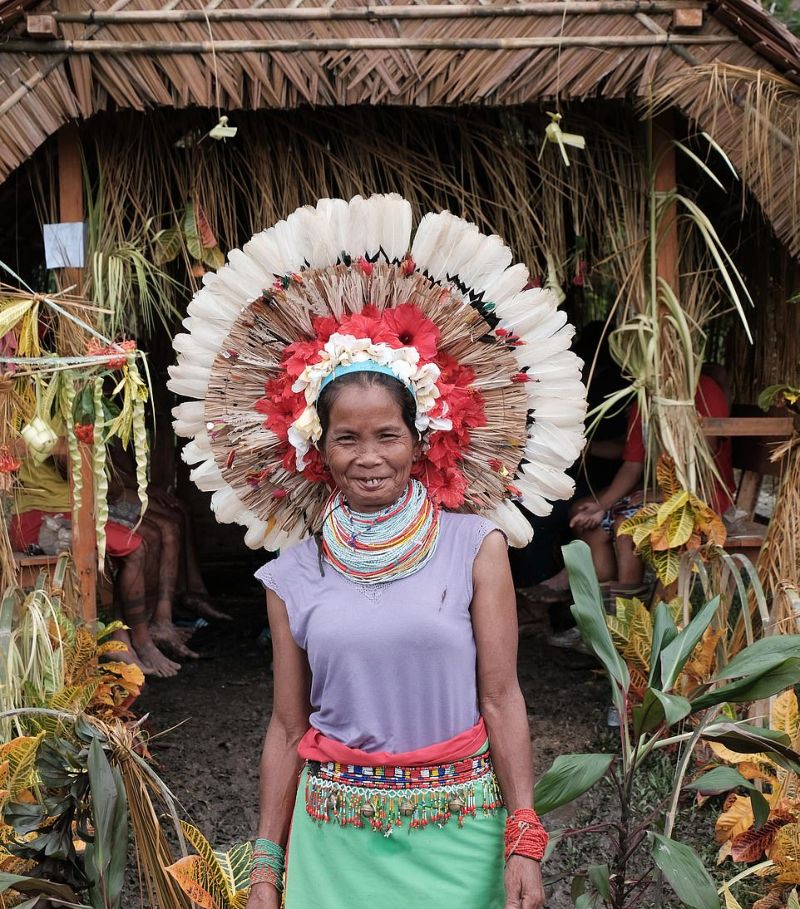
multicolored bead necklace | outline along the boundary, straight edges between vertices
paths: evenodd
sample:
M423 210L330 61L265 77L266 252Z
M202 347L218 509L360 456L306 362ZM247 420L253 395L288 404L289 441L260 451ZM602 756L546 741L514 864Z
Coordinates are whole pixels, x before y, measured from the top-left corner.
M349 578L365 584L384 583L409 576L424 566L434 553L439 533L439 507L431 501L424 486L418 480L411 480L405 492L395 503L376 513L364 513L351 510L341 492L336 492L328 502L322 529L322 549L326 559L334 569Z

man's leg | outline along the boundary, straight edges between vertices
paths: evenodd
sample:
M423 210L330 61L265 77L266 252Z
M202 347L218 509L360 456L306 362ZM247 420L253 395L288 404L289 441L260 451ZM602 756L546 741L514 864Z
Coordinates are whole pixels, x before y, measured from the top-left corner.
M149 618L145 580L145 564L148 556L147 544L143 541L135 550L122 558L117 580L118 584L119 599L125 621L129 628L130 641L143 668L146 673L164 677L174 676L180 668L180 664L175 663L162 654L153 641L148 628Z
M181 543L179 526L177 522L155 513L151 514L149 509L141 525L149 524L157 529L160 539L158 566L158 589L157 600L150 624L150 634L155 641L173 652L180 658L196 659L199 655L186 646L183 636L173 623L172 616L179 569Z

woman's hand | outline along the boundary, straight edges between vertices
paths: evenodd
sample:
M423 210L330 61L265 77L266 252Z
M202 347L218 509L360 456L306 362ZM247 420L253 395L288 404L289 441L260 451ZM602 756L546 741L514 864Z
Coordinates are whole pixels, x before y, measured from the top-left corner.
M265 882L252 885L246 908L247 909L280 909L281 901L281 895L273 885Z
M513 855L507 861L504 880L506 898L505 909L543 909L545 898L540 863L532 859L521 856ZM256 909L249 905L247 909Z

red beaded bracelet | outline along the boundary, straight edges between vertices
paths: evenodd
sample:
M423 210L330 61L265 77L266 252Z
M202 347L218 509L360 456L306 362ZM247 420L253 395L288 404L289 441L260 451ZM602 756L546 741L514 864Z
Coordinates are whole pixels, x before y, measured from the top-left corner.
M505 832L505 861L507 862L511 855L518 855L539 861L544 857L548 842L548 835L541 823L537 814L533 809L518 809L507 817Z

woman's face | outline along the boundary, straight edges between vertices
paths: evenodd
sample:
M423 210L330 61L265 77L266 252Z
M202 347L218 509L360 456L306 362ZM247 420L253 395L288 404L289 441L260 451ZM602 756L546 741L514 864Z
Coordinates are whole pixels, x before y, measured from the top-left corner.
M394 503L406 488L417 446L403 419L400 405L385 388L371 385L365 386L355 384L346 386L339 391L330 409L329 424L324 446L324 455L336 486L341 490L353 511L374 512Z

